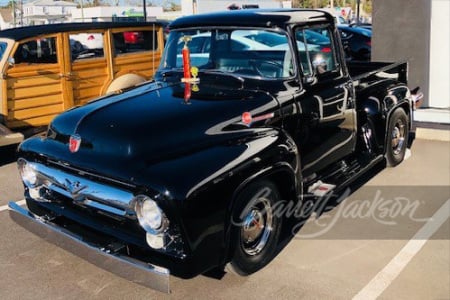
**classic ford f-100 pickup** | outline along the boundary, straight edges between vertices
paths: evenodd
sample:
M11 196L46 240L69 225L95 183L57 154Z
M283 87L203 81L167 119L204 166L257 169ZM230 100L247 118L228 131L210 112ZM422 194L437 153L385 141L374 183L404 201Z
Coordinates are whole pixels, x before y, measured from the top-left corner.
M325 12L312 10L244 10L183 17L171 23L170 32L161 63L154 80L129 89L124 89L63 113L52 121L46 134L23 141L18 150L18 165L24 184L28 210L10 202L10 215L17 222L32 231L118 274L160 290L167 291L169 273L186 279L223 266L241 275L254 273L269 263L279 251L281 233L290 230L290 217L279 213L279 203L301 204L307 198L320 200L321 196L339 192L374 166L397 165L402 161L414 137L411 130L413 96L407 86L407 63L346 63L339 36L332 16Z

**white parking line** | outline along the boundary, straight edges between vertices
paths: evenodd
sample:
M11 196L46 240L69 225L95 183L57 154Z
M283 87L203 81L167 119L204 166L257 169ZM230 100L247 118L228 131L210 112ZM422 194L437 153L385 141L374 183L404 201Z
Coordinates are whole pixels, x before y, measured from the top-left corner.
M4 206L0 206L0 212L8 210L8 205L2 205ZM16 202L18 205L22 205L21 206L26 204L26 201L25 200L21 200Z
M358 294L353 297L353 300L363 300L375 299L380 296L383 292L396 278L412 259L421 249L427 241L441 226L450 217L450 198L440 208L430 219L401 250Z

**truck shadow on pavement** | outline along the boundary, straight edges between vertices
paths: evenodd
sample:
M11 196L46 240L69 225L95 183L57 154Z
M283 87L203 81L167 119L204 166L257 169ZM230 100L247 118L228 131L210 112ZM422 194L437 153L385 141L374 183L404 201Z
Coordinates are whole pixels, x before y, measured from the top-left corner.
M288 226L285 226L282 235L280 244L278 250L277 255L281 252L288 243L293 239L299 238L298 235L304 226L308 221L309 218L319 219L324 214L332 211L338 208L342 204L354 193L358 191L363 186L371 179L384 169L386 168L386 162L382 161L357 179L344 190L329 197L324 197L318 200L319 202L312 202L313 209L304 209L307 213L303 213L300 218L296 218L292 217L287 220ZM307 201L304 201L303 206L308 205ZM315 239L321 239L320 236ZM312 205L310 200L309 205Z
M309 210L307 214L302 214L301 218L291 217L287 218L282 222L286 222L282 232L280 241L274 258L279 255L292 239L300 238L297 235L308 220L314 213L316 218L320 218L324 214L336 209L349 197L355 192L367 183L370 179L374 177L386 167L386 163L383 161L364 174L356 180L342 192L334 194L332 197L326 198L324 206L320 203L313 204L315 209ZM225 276L226 272L223 267L217 267L201 275L213 279L220 280Z
M2 166L16 161L16 156L17 144L13 145L10 145L2 147L0 147L0 167Z

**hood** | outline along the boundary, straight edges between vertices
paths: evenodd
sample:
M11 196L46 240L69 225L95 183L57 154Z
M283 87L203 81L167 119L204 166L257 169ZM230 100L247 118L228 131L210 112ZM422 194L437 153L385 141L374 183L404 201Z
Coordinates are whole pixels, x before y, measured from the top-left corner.
M62 146L57 154L61 160L90 170L120 168L137 164L142 168L158 162L171 159L199 151L203 148L226 142L258 130L255 122L250 129L242 123L242 114L249 111L255 116L277 111L278 103L273 97L264 92L239 89L226 89L207 82L199 84L190 90L190 99L185 100L185 91L186 87L184 83L168 84L156 82L144 85L124 93L107 97L68 111L56 117L50 126L47 139ZM81 146L77 152L71 154L68 144L70 136L75 134L81 137Z

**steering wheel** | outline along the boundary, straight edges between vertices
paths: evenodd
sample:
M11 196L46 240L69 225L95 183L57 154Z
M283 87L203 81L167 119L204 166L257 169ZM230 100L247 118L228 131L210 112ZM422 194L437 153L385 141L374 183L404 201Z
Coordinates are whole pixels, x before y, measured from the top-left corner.
M276 61L270 60L250 60L249 64L250 64L257 74L263 77L271 77L275 78L280 76L283 74L284 66L280 63Z

